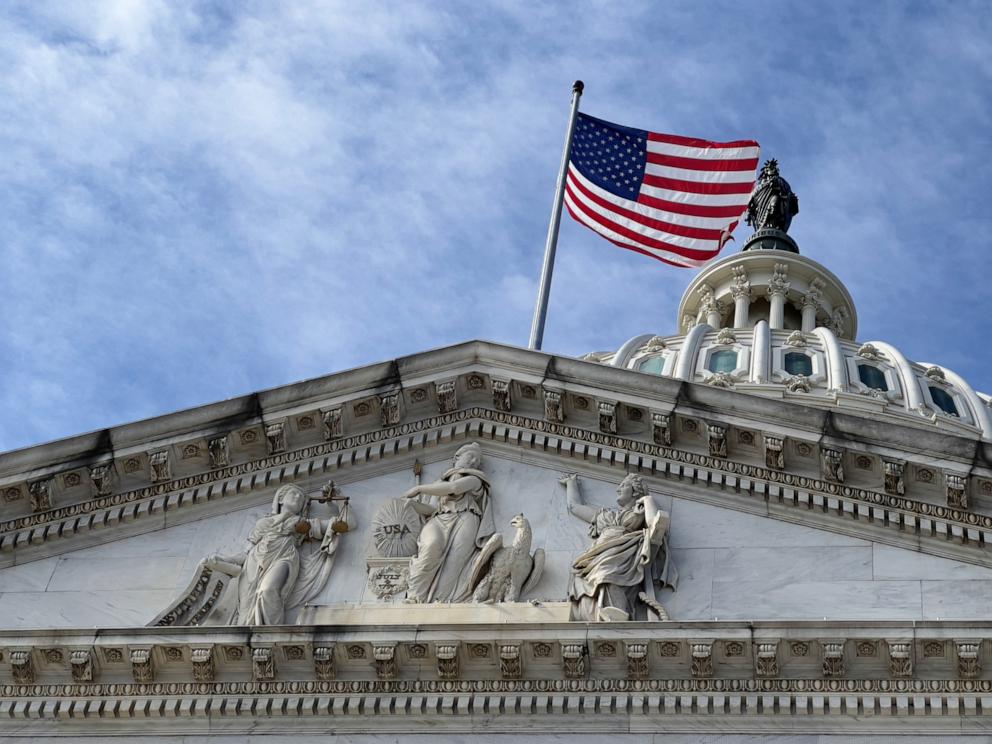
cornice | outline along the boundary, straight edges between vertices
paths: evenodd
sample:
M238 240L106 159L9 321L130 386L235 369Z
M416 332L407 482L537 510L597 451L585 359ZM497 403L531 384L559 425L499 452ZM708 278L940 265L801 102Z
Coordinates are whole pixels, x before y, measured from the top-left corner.
M621 472L636 471L652 479L654 488L677 492L679 496L863 537L983 565L992 565L987 546L992 539L992 517L954 508L714 456L531 417L477 407L389 427L139 489L0 524L0 553L17 551L23 554L49 555L74 549L73 537L94 534L106 540L115 528L172 512L187 512L191 517L230 509L233 503L290 480L335 475L343 484L359 477L368 477L397 459L404 462L419 451L466 438L477 438L501 446L575 460L582 467L598 467ZM695 422L694 416L675 420Z
M431 626L390 628L306 626L255 628L108 629L99 631L0 632L0 730L40 733L123 732L138 724L148 734L165 725L184 731L256 732L292 721L293 732L331 728L336 731L478 730L479 717L486 717L490 732L556 724L558 732L597 730L624 720L635 730L701 730L718 725L721 731L817 730L826 721L833 731L884 731L908 725L932 732L957 733L981 730L992 687L992 623L904 622L780 622L733 622Z

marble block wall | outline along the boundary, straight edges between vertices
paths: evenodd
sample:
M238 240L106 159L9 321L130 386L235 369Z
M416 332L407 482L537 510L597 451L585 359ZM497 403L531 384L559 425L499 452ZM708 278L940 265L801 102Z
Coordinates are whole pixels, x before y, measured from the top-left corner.
M672 513L671 544L679 573L678 591L664 593L663 600L675 620L822 619L971 619L992 616L992 570L680 498L674 489L654 492L658 503ZM188 583L199 561L208 554L240 552L255 521L269 510L271 493L260 495L256 506L195 522L170 526L142 535L0 570L0 628L122 627L148 624ZM589 544L587 525L567 512L559 471L487 454L483 466L492 481L495 519L507 542L512 538L511 517L523 511L534 529L534 546L547 552L546 570L532 597L547 600L563 600L571 561ZM360 529L344 536L330 580L314 604L376 600L366 586L366 559L371 545L370 520L381 501L401 495L414 481L407 470L343 486L355 509ZM606 506L614 504L616 483L580 476L586 502ZM425 465L423 481L435 480L450 464L446 461ZM315 516L326 506L314 505Z

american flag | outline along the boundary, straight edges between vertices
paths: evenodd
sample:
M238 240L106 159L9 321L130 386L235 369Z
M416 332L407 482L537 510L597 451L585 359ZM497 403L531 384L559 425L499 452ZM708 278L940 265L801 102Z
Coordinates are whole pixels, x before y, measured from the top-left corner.
M698 267L717 255L745 211L753 188L760 150L757 142L748 140L722 143L628 128L579 113L577 119L566 181L565 203L572 217L617 245L681 267Z

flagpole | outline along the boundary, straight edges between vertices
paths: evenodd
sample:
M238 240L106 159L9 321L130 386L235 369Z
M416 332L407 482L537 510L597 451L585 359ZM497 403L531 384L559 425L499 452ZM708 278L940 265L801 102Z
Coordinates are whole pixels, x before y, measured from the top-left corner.
M580 99L585 85L580 79L573 83L570 115L568 122L566 139L557 181L554 202L546 242L537 302L531 328L529 349L540 350L542 346L546 318L564 195L565 182Z

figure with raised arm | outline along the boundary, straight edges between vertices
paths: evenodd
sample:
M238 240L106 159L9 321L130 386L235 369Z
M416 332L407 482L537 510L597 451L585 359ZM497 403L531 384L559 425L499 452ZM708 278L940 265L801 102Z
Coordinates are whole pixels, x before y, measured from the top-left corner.
M413 508L427 520L419 535L416 554L410 562L407 602L416 603L469 601L473 592L471 584L473 561L477 553L495 532L490 500L490 483L481 469L481 449L477 443L469 443L456 450L452 467L433 483L416 485L404 494Z
M670 523L670 515L656 505L640 477L631 473L617 487L617 508L601 508L585 504L580 496L578 475L568 474L559 481L565 486L569 512L589 523L589 534L594 543L573 562L568 592L568 597L572 605L570 619L584 621L668 620L668 615L655 597L655 585L676 587L676 571L670 559L666 536Z

